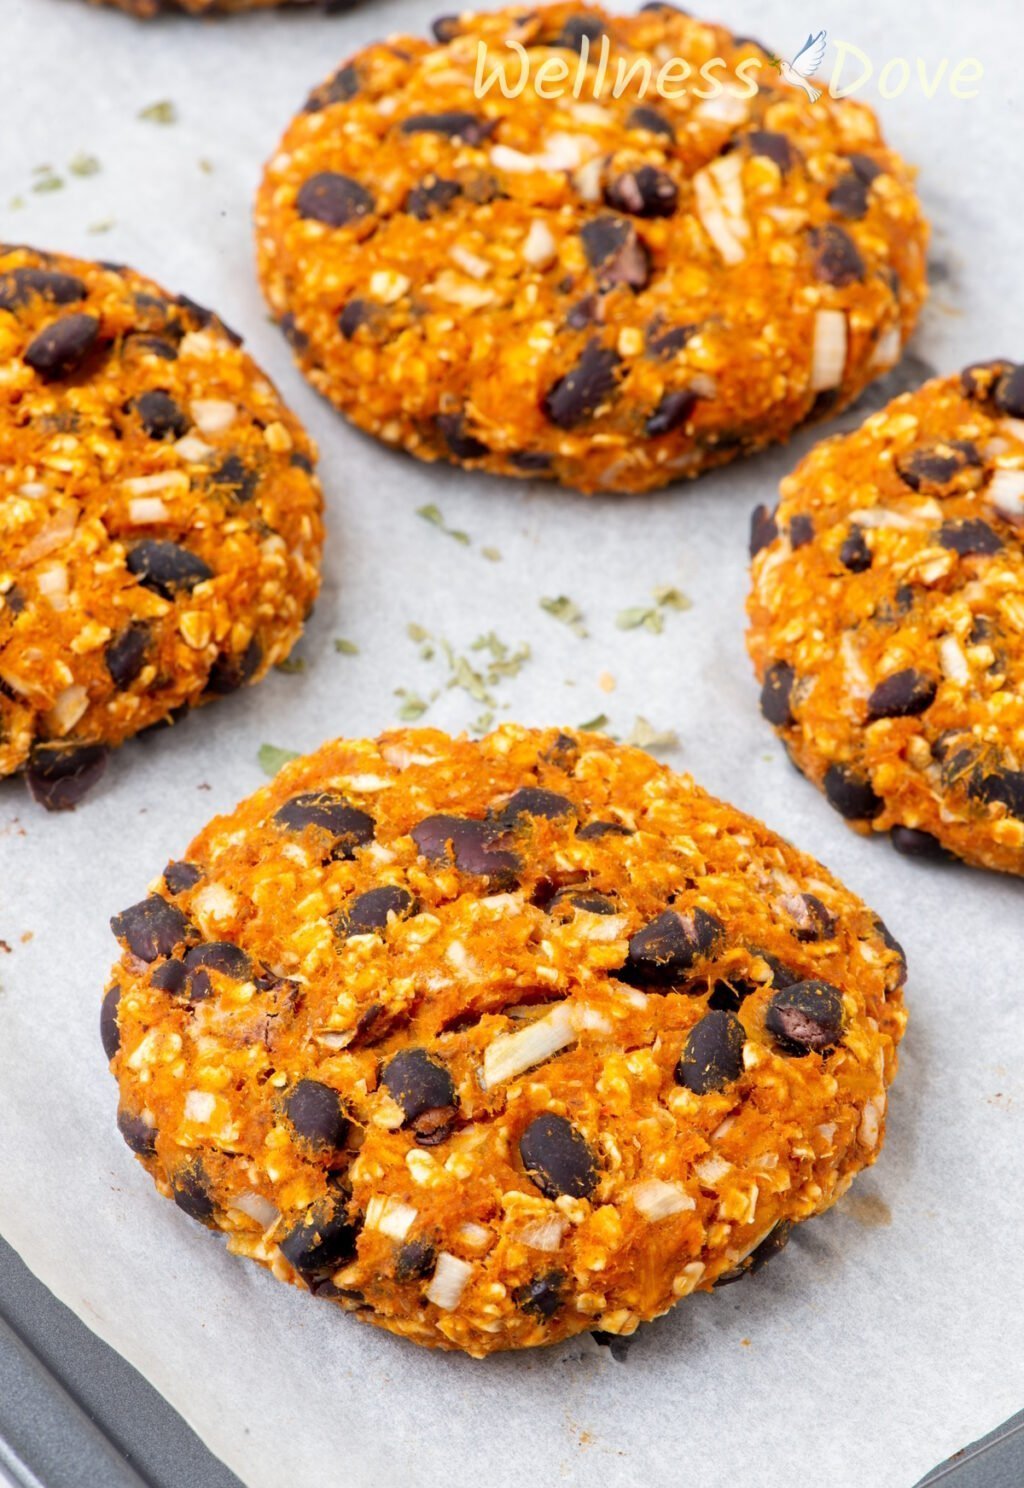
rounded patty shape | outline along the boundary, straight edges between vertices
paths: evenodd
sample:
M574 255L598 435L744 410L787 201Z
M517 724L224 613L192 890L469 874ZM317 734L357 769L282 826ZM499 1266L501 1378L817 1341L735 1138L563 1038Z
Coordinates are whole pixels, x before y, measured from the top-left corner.
M509 475L549 477L584 490L644 491L725 462L846 403L899 356L923 300L926 230L906 165L885 145L872 112L856 101L808 98L781 80L761 46L665 7L623 17L563 5L443 18L434 42L404 37L364 49L315 91L267 167L256 205L259 268L266 295L310 381L361 428L416 455ZM486 82L503 62L510 98Z
M261 678L295 644L318 589L322 498L314 470L315 447L235 336L214 315L185 297L173 297L132 270L29 249L0 247L0 777L25 769L36 798L53 808L72 806L102 771L108 748L175 713Z
M882 922L813 860L641 752L596 736L505 726L480 742L417 729L325 745L206 828L141 901L112 920L124 951L103 997L99 1034L120 1087L120 1130L162 1191L197 1220L228 1233L229 1247L369 1321L419 1343L480 1354L553 1342L587 1330L626 1336L691 1291L737 1278L780 1248L792 1225L827 1208L878 1153L903 1022L904 956ZM328 815L285 810L292 800L348 803L372 828L354 848Z
M894 848L908 855L938 858L952 854L980 866L1024 875L1024 367L997 358L899 397L851 434L818 445L781 485L781 501L774 513L759 507L753 522L749 646L762 687L761 710L779 732L796 766L823 789L830 803L860 831L889 832Z

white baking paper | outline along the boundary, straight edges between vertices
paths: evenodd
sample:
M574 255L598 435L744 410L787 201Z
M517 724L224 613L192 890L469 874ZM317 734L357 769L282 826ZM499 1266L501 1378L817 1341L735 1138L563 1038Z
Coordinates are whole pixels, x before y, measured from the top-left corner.
M421 466L356 434L303 384L265 313L254 279L249 207L262 164L309 89L350 51L386 32L427 28L430 4L371 0L350 14L292 13L144 25L74 0L3 0L0 4L0 237L133 264L171 289L216 306L246 341L320 442L330 524L324 592L301 648L306 672L272 679L122 752L95 793L74 815L46 816L14 781L0 787L0 939L0 1227L40 1278L169 1397L213 1449L251 1486L462 1488L601 1484L603 1488L792 1488L901 1488L1024 1405L1022 962L1022 884L971 870L917 865L853 834L789 765L759 711L743 643L747 517L815 436L652 498L596 498ZM447 676L444 660L420 661L409 622L465 650L484 631L531 647L532 659L498 688L499 714L535 724L579 723L603 712L621 737L640 715L682 740L672 758L706 785L818 855L882 913L909 953L911 1021L882 1159L833 1213L800 1229L785 1256L753 1281L689 1301L641 1334L624 1366L588 1342L482 1362L420 1350L343 1315L236 1259L156 1193L114 1129L115 1093L96 1035L100 988L117 949L107 926L207 819L261 784L260 744L305 750L338 733L372 734L397 722L401 687L426 698ZM854 43L875 67L904 56L915 74L903 94L881 103L873 81L860 96L880 107L892 142L921 167L920 187L934 227L934 293L913 346L917 357L944 371L996 353L1024 357L1021 122L1024 19L1015 0L958 6L916 0L800 5L723 0L727 24L794 54L812 30ZM616 628L618 611L650 602L656 585L677 585L693 608L665 613L663 634ZM442 691L424 721L467 727L485 707L456 688ZM953 99L948 75L967 56L985 67L976 99ZM565 594L585 615L585 640L539 606ZM464 545L415 514L430 502L471 541ZM140 110L167 99L178 113L173 125L139 119ZM102 164L93 176L68 170L83 151ZM65 185L37 191L44 164ZM359 645L356 657L334 649L339 636Z

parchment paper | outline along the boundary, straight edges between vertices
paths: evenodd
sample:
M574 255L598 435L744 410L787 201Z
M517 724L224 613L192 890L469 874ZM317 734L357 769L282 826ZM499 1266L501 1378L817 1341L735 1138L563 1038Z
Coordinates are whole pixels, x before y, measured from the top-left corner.
M788 764L759 711L743 643L747 515L815 436L651 499L596 499L419 466L356 435L300 381L281 335L267 323L252 271L250 203L261 165L309 88L355 47L388 31L424 29L434 13L427 3L367 3L350 15L284 14L144 26L71 0L2 0L0 23L0 236L134 264L173 289L220 308L319 438L331 521L324 593L301 649L305 674L280 675L120 754L96 794L72 816L51 817L29 804L19 782L0 793L0 1066L0 1226L36 1274L151 1380L253 1488L289 1485L626 1485L909 1487L925 1470L1024 1404L1021 1238L1024 1095L1021 1060L1022 884L976 871L917 865L853 834ZM235 1258L156 1194L114 1130L115 1092L96 1037L100 988L116 949L106 925L210 817L259 785L261 743L304 750L337 733L372 734L396 721L403 686L425 697L447 677L444 661L421 662L405 628L412 621L463 651L483 631L532 647L532 659L496 690L506 715L537 723L580 723L603 711L621 736L639 715L681 737L673 762L819 856L883 914L909 953L911 1020L883 1158L833 1213L800 1229L787 1254L754 1281L687 1302L641 1335L624 1366L588 1342L484 1363L422 1351L345 1317ZM966 102L913 89L881 106L890 139L922 167L921 188L934 225L935 290L913 350L941 371L993 354L1021 355L1021 13L1014 1L957 7L918 0L801 7L723 0L726 22L791 54L820 26L856 44L880 65L891 56L983 60L980 97ZM618 611L649 602L654 585L678 585L694 606L666 614L663 634L616 629ZM444 690L425 721L462 728L484 707L460 689ZM567 595L584 612L587 640L541 610L539 599ZM472 540L465 546L415 515L428 502ZM179 122L164 126L136 116L161 99L175 103ZM71 175L67 164L83 150L102 162L98 175ZM63 189L32 191L44 163L64 179ZM914 361L886 389L921 377ZM335 637L358 643L357 657L336 652Z

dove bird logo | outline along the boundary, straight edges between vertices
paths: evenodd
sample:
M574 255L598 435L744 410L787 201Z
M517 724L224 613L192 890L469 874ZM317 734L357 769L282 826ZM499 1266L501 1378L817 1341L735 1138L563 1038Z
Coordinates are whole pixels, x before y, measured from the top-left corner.
M785 82L804 91L812 104L821 97L821 90L815 87L809 80L822 64L827 41L827 31L821 30L817 34L809 35L800 51L788 62L776 56L770 56L769 60Z

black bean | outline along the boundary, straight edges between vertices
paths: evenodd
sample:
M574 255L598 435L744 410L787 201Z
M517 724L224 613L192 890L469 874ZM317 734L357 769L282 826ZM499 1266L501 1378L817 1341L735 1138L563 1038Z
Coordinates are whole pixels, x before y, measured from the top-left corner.
M890 838L893 848L903 856L935 860L949 860L952 856L934 835L926 831L901 825L891 828Z
M605 895L571 887L565 887L558 890L551 898L545 907L549 914L559 907L568 906L575 910L601 915L610 915L617 912L618 906L614 900Z
M358 896L338 914L336 922L340 933L346 938L382 931L387 928L389 915L402 919L416 913L418 906L416 899L407 889L397 885L386 885L366 892Z
M652 438L659 437L674 431L688 421L698 401L697 393L687 388L665 392L651 415L647 418L644 431L646 436Z
M543 1319L550 1319L563 1303L566 1279L563 1272L554 1271L513 1289L512 1298L516 1306L528 1314Z
M354 1258L359 1228L348 1218L344 1202L340 1199L325 1199L313 1204L279 1242L281 1252L294 1268L306 1279L332 1271Z
M640 105L631 110L627 118L627 129L640 130L674 139L675 131L671 122L655 109Z
M437 414L435 421L437 427L452 455L461 460L473 460L481 458L489 452L487 445L466 430L465 425L465 415L461 413Z
M633 936L629 943L627 962L618 974L621 979L653 986L670 986L686 977L698 960L704 958L713 950L724 934L724 926L714 916L698 906L684 915L672 910L666 910Z
M452 1109L458 1106L458 1097L454 1082L448 1069L439 1059L420 1047L401 1051L392 1057L382 1071L381 1082L391 1097L403 1110L406 1125L431 1111Z
M258 637L253 636L243 653L221 653L215 660L207 676L205 693L219 696L230 695L251 681L258 669L263 657L262 647Z
M504 881L514 877L521 865L515 853L497 848L491 840L492 826L486 822L443 814L439 814L425 819L414 827L411 834L420 854L432 861L441 861L452 857L457 868L466 873Z
M596 820L586 824L577 831L577 837L583 840L596 840L608 836L615 836L626 837L635 835L634 830L619 822L608 820Z
M849 572L858 573L866 571L872 566L873 556L863 529L860 525L854 525L850 529L840 548L839 555L840 561Z
M782 1251L788 1242L793 1228L793 1222L789 1220L780 1220L768 1234L739 1265L720 1275L714 1283L715 1288L740 1280L749 1274L755 1274L771 1259Z
M740 978L733 978L729 980L720 980L716 982L708 998L707 1008L726 1012L737 1012L745 1000L759 990L759 984Z
M105 647L104 658L106 667L116 688L125 689L135 680L143 669L152 637L149 624L145 621L136 621L131 623Z
M842 994L835 986L821 980L806 980L774 993L769 1003L765 1020L766 1026L785 1053L796 1056L829 1050L841 1040L843 1031L843 1015Z
M117 1017L121 988L116 983L106 991L101 1005L100 1018L100 1035L103 1048L109 1063L120 1049L120 1033Z
M649 354L661 360L669 360L676 356L688 343L700 328L696 323L673 326L665 330L659 318L648 327L647 349Z
M260 475L258 470L247 464L239 454L232 453L225 456L209 474L209 479L212 484L221 489L234 501L243 502L250 500L255 495L259 485Z
M867 214L869 199L869 186L855 172L851 171L842 176L830 190L827 197L828 205L840 215L851 220L859 220Z
M555 792L537 787L522 787L516 790L494 819L495 830L500 831L515 828L524 817L538 817L550 819L557 819L574 816L576 812L574 805L568 798Z
M115 937L124 942L135 956L148 963L162 956L169 956L179 944L192 944L199 933L179 908L160 895L152 895L113 917L110 922Z
M960 375L961 389L966 397L979 402L986 402L993 397L1001 381L1012 374L1014 370L1014 364L1007 359L998 358L987 361L974 363L964 368Z
M744 137L752 154L767 157L775 163L783 175L803 162L803 155L786 135L778 132L757 129L751 131Z
M818 897L810 893L804 893L797 896L789 906L795 925L794 934L797 940L810 943L826 941L835 938L837 923L836 918Z
M213 578L213 570L201 557L175 542L164 540L146 539L133 546L126 556L127 570L139 579L140 584L167 599L173 599L179 591L190 592L199 584Z
M240 347L243 338L233 330L211 310L183 294L175 295L175 304L186 312L188 319L202 329L214 325L220 328L233 344Z
M162 390L154 389L144 393L134 400L134 408L147 435L154 440L181 439L190 427L190 420L170 395Z
M995 401L998 408L1004 413L1014 418L1024 418L1024 365L1017 365L1000 379L995 389Z
M33 799L49 811L73 809L96 783L105 770L109 754L108 746L98 744L79 745L64 743L40 743L33 746L26 774L27 784Z
M349 1122L337 1092L331 1087L312 1079L302 1079L295 1084L284 1098L284 1110L297 1135L315 1147L339 1149L344 1145L349 1128Z
M908 668L889 675L872 690L867 703L869 720L897 717L917 716L927 710L934 701L937 690L937 681L912 668Z
M95 343L99 332L100 322L97 317L86 313L76 312L51 323L33 339L24 354L24 361L43 377L59 378L74 370L82 361Z
M117 1126L127 1146L136 1154L143 1157L152 1156L155 1152L156 1128L148 1123L140 1116L135 1115L120 1107L117 1114Z
M790 521L788 531L791 547L796 550L812 541L814 537L814 529L813 520L809 515L801 513L794 516Z
M340 173L325 171L316 174L304 182L296 197L296 209L302 218L320 222L335 228L348 225L365 217L375 209L375 202L371 193L357 181Z
M775 511L762 504L756 507L752 513L749 546L749 551L752 558L774 541L779 534Z
M309 97L304 108L304 112L317 112L335 103L346 102L352 99L359 91L359 79L357 70L354 64L348 63L337 71L334 75L312 93Z
M446 14L435 18L431 23L431 30L436 40L444 44L451 42L461 33L461 18L456 14Z
M870 156L856 152L848 155L847 160L855 173L865 184L870 184L879 176L885 173L885 167Z
M151 985L158 990L165 992L171 996L178 996L183 994L190 979L183 961L177 958L171 958L155 968L151 976Z
M823 784L827 801L845 818L851 820L870 820L880 814L884 806L883 800L875 793L869 778L842 764L837 763L830 766L825 774Z
M58 305L74 303L85 298L88 293L85 284L75 276L59 271L33 267L20 267L0 275L0 309L15 310L23 307L36 297Z
M424 1239L414 1239L401 1245L397 1253L395 1263L395 1279L400 1282L424 1279L432 1274L436 1263L436 1254L435 1247Z
M462 193L462 187L458 181L433 177L412 189L405 200L404 210L418 220L425 221L446 211Z
M186 860L170 861L166 867L163 875L165 884L170 893L175 895L184 892L193 887L203 878L203 871L198 865Z
M307 335L298 325L294 315L290 312L286 312L280 317L279 324L281 329L287 340L294 350L302 354L308 347L309 340Z
M981 519L967 519L960 521L951 521L943 523L939 531L938 538L940 545L962 556L979 555L992 555L1002 550L1003 545L1001 537L988 523Z
M411 116L402 121L400 127L402 134L431 133L462 141L471 146L479 145L492 133L498 121L484 119L472 113L463 111L444 112Z
M646 248L637 235L634 227L624 218L606 214L588 221L581 229L580 235L588 261L598 273L599 286L604 292L622 284L637 290L646 286L650 275L650 260Z
M934 490L941 494L962 472L972 471L969 484L973 486L980 484L982 460L977 449L970 441L955 440L921 446L898 458L895 463L896 471L904 483L916 492Z
M875 916L874 923L874 928L889 951L893 953L897 960L898 968L897 987L903 986L907 978L907 962L905 953L902 946L891 933L881 917Z
M241 983L251 979L253 969L251 959L242 948L229 942L206 942L191 947L184 956L184 965L194 980L195 974L201 971L215 971L224 976Z
M191 1167L181 1170L171 1181L172 1196L175 1203L185 1214L200 1223L208 1226L214 1215L214 1205L209 1186L209 1180L202 1166L198 1163Z
M289 464L294 468L300 469L306 473L312 475L315 468L313 459L310 456L298 451L292 451L289 457Z
M170 341L161 336L151 334L133 333L126 337L123 344L122 353L137 352L143 355L153 355L164 361L175 361L179 354L177 347Z
M338 792L331 790L302 793L286 801L274 814L273 820L278 826L299 833L310 826L335 838L331 856L350 859L358 848L366 845L373 840L375 824L372 816L353 806Z
M760 697L760 705L763 716L776 727L787 727L795 722L791 707L792 694L796 679L796 674L792 666L783 660L771 664L766 671Z
M507 457L516 468L528 472L542 473L550 470L554 458L548 453L541 451L532 451L524 450L510 452Z
M587 295L571 306L566 315L566 325L573 329L585 329L591 325L599 323L602 318L602 303L598 295L593 293Z
M606 186L604 195L607 204L615 209L642 218L668 217L674 215L678 202L678 187L672 176L648 164L629 171L615 178Z
M738 1018L730 1011L709 1011L691 1030L674 1073L676 1083L700 1095L718 1091L739 1078L743 1071L743 1051L747 1035Z
M979 770L968 781L968 795L987 804L1002 804L1010 816L1024 820L1024 771L1018 770L1000 769L987 772Z
M581 54L583 40L587 39L592 52L594 42L599 42L606 29L600 17L583 13L567 19L560 32L547 44L553 47L563 47Z
M529 1177L546 1196L553 1199L563 1195L579 1198L590 1196L597 1184L599 1175L595 1158L583 1134L565 1117L552 1113L544 1113L534 1118L523 1132L519 1144L520 1157Z
M542 409L546 417L559 428L570 429L590 418L607 398L615 391L621 361L618 353L613 347L605 347L595 338L588 342L578 362L569 372L555 382L543 399Z
M827 224L823 227L810 229L808 233L808 240L811 251L815 277L821 282L838 287L843 287L863 279L865 272L865 263L856 244L845 230L833 224Z

